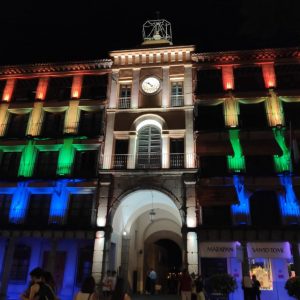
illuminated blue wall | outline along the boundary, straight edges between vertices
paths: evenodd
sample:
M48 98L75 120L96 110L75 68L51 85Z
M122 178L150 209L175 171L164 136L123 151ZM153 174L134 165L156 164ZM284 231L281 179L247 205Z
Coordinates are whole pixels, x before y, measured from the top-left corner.
M243 178L244 177L237 175L233 175L233 180L237 195L239 200L239 204L232 205L231 208L234 220L235 225L242 224L249 224L250 220L249 199L249 195L245 189Z

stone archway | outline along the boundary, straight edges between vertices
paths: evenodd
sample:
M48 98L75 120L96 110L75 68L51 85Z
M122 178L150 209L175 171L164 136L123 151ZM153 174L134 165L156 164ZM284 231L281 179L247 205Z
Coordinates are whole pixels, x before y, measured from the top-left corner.
M116 253L108 257L115 257L115 264L119 269L123 276L127 277L129 282L138 292L143 291L145 240L151 241L150 237L158 237L171 239L181 247L182 241L181 237L182 219L179 209L175 204L173 199L167 194L157 190L151 189L140 189L127 194L123 197L114 213L112 220L112 227L113 231L111 237L111 244L115 244ZM150 215L151 210L155 212L154 219Z

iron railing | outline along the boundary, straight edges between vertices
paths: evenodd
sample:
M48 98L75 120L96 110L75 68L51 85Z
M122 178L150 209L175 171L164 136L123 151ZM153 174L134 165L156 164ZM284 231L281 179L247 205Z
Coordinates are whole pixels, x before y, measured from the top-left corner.
M131 97L120 97L119 100L118 104L118 108L123 109L129 109L131 106Z
M171 107L179 107L184 105L184 95L171 95Z

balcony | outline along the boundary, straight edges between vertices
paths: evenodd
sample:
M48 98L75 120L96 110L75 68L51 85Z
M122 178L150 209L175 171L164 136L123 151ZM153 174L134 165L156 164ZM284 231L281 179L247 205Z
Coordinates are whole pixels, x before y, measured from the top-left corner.
M129 109L131 106L131 97L120 97L119 99L118 108L121 109Z
M179 107L184 105L184 95L171 95L171 107Z
M198 168L198 157L194 154L172 153L171 154L159 155L138 155L122 154L118 154L111 156L102 156L102 163L104 168L119 170L132 169L173 169L194 168Z

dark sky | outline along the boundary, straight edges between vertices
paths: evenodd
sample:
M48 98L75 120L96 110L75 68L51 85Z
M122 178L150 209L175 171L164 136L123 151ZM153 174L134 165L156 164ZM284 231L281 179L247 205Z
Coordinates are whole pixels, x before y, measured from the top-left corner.
M10 0L5 4L1 0L0 9L1 14L0 21L1 31L0 64L63 61L108 58L108 51L136 47L142 42L142 25L148 19L155 19L155 12L159 9L161 18L165 18L172 23L173 35L173 41L175 45L188 44L196 44L198 52L292 46L298 46L300 39L300 0L207 0L181 1L181 5L175 4L175 1L141 0L134 5L134 1L92 0L71 1L67 0L34 0Z

